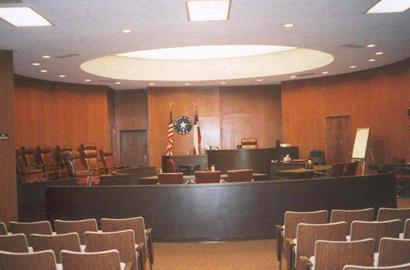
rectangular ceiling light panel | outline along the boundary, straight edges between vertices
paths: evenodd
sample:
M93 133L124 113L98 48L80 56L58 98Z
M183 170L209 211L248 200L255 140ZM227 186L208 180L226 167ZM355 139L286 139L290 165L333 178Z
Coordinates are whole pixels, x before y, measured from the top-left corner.
M375 5L367 11L367 14L382 13L387 13L404 12L410 8L410 0L381 0Z
M194 0L190 1L187 1L188 17L190 21L219 21L228 20L230 4L230 0L219 0L205 1Z
M9 7L5 8L0 8L0 18L4 20L14 26L19 27L24 27L45 26L51 26L52 24L46 19L40 15L35 11L29 7Z

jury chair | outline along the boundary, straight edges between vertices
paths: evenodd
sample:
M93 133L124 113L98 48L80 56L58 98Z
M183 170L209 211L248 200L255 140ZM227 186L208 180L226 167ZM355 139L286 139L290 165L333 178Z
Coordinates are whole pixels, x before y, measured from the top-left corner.
M221 180L221 171L195 171L195 181L197 184L208 183L219 183Z
M71 177L76 177L78 180L77 184L81 185L86 185L99 184L100 180L99 176L96 176L94 172L91 171L86 168L81 160L81 157L78 151L74 151L70 152L65 152L63 155L64 163L67 169L70 178Z
M97 270L131 270L132 266L131 263L126 264L124 268L122 266L120 260L120 254L118 250L112 250L114 249L97 252L88 252L84 253L68 251L62 251L61 253L63 269L66 270Z
M306 269L311 269L313 266L315 270L338 270L343 269L344 266L348 264L364 266L373 266L373 254L375 250L375 239L362 239L364 240L352 241L335 241L319 240L315 243L314 262L310 261L308 257L302 257L301 261L306 265Z
M277 257L281 267L282 263L282 253L284 258L288 261L291 253L289 252L296 243L296 238L297 226L299 223L322 224L327 223L329 214L327 210L318 210L320 211L300 212L290 211L286 211L284 215L284 225L276 225L277 253Z
M26 236L22 233L17 233L19 234L4 235L0 235L0 250L4 251L13 252L29 252L29 248Z
M346 222L336 222L338 223L314 224L299 223L297 227L297 231L295 253L295 257L291 256L290 261L292 265L294 261L297 267L291 267L291 269L304 270L304 265L300 258L304 256L308 258L314 256L315 248L315 242L319 240L345 241L348 230ZM294 251L290 251L292 256L293 252ZM292 259L296 257L296 260Z
M398 265L406 263L410 263L410 239L402 239L382 237L379 244L378 259L375 263L376 266L389 266Z
M12 252L0 251L0 269L3 270L56 270L57 267L54 253L52 250L43 251L30 253L18 253Z
M85 236L86 250L88 252L98 252L102 251L115 249L119 251L120 258L121 262L126 263L132 263L132 270L140 270L136 262L141 259L138 258L140 253L136 251L134 231L130 230L123 230L125 231L107 232L87 232L83 235ZM63 265L64 263L64 256L63 258Z
M408 219L406 219L404 229L404 233L403 238L406 239L410 239L410 218Z
M25 163L27 167L33 168L42 169L41 163L40 165L37 158L36 149L36 148L28 146L21 146L20 149Z
M51 235L52 234L52 230L51 225L49 221L27 222L17 222L13 221L11 222L10 223L10 229L13 234L19 233L23 233L28 237L29 235L34 233L39 234Z
M98 159L98 155L96 150L84 150L83 153L83 157L85 166L87 170L92 172L97 175L100 175L102 172L103 174L104 169L100 167Z
M245 138L241 139L241 145L242 149L254 149L258 148L257 145L257 138Z
M350 162L345 164L345 166L343 174L345 176L352 176L356 174L357 166L358 166L358 162L356 161L352 162Z
M25 183L42 182L47 180L47 177L44 173L42 169L35 166L28 166L25 161L22 152L20 148L16 149L16 166L17 174L21 177L23 182Z
M350 236L351 241L364 239L369 238L373 238L376 242L376 250L379 246L379 242L382 237L387 237L398 238L401 232L402 232L402 228L400 220L396 219L397 220L379 221L354 221L351 223Z
M65 234L74 232L78 234L80 239L80 243L83 245L85 243L84 238L84 233L87 231L97 232L98 228L96 219L84 219L80 220L54 220L54 224L55 230L57 234Z
M356 209L352 210L342 209L335 209L331 210L330 217L330 222L336 222L345 221L347 224L347 226L350 230L351 224L354 220L367 221L373 221L374 219L374 208L367 208L365 209Z
M6 225L4 222L0 222L0 235L7 235L8 233Z
M148 258L151 266L153 263L153 252L152 233L152 229L145 227L145 222L143 217L134 217L130 218L119 219L103 218L101 220L101 228L103 232L111 232L131 229L134 233L135 239L135 243L140 247L141 253L141 262L144 266Z
M406 219L410 219L410 208L388 208L380 207L378 211L377 217L377 221L383 221L395 219L399 219L402 225L403 226L404 226Z
M344 270L410 270L410 263L406 263L406 264L392 266L378 267L365 266L349 265L345 265L343 269Z
M227 182L249 182L253 181L253 170L251 169L240 169L238 170L227 170Z
M111 174L113 171L123 169L129 167L125 164L115 165L113 154L111 150L100 150L99 153L100 153L100 157L102 161L105 172L105 174Z
M65 165L63 157L64 153L73 151L72 150L72 146L68 145L57 145L55 150L57 163L58 163L59 169L60 174L59 177L62 178L68 177L69 174Z
M159 185L160 184L183 184L184 182L183 177L183 173L179 173L179 172L177 173L157 173Z
M49 180L55 179L59 178L60 175L58 161L57 161L55 153L51 147L43 146L37 146L37 158L39 163L42 167L44 172Z
M77 233L69 233L65 234L53 235L49 235L33 234L29 235L29 241L32 248L34 252L39 251L49 250L53 250L56 256L57 263L61 263L61 259L60 252L63 250L67 250L72 251L81 252L79 236Z

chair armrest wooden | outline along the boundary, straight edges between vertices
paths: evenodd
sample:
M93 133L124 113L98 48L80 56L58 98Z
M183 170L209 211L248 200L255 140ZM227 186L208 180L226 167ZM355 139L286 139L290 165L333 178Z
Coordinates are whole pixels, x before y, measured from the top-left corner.
M146 230L145 228L145 233L147 241L147 250L149 261L151 265L154 263L154 254L153 250L152 233L152 228L147 228Z
M277 244L277 257L278 261L281 261L283 245L283 235L284 227L281 225L275 225L276 231L275 229L276 234Z
M284 249L286 253L287 251L288 257L287 255L288 265L288 270L292 270L295 269L295 255L294 248L296 245L296 243L292 240L294 239L286 238L284 240Z
M304 267L304 269L309 270L313 267L313 265L311 261L305 256L301 256L299 257L301 262L303 263Z
M133 263L131 262L127 262L126 261L125 266L123 270L132 270L133 268Z

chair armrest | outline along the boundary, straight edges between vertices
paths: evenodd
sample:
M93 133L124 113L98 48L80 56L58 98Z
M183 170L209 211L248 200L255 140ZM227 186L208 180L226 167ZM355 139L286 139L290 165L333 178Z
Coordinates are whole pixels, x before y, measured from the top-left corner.
M284 229L282 225L275 225L276 231L275 229L276 234L277 244L277 258L280 262L281 261L283 245L283 233Z
M288 270L291 270L295 269L295 255L294 248L296 245L296 243L290 238L285 238L284 241L284 249L286 253L287 251L288 257L287 255L288 265Z
M145 228L145 233L147 241L147 250L149 261L151 265L154 263L154 254L153 250L152 233L152 228L147 228L146 230Z
M304 267L304 269L309 270L313 267L313 265L311 261L305 256L301 256L299 257L301 262L303 263Z
M132 270L133 268L133 263L131 262L127 262L126 261L125 266L123 270Z
M140 252L141 253L145 247L145 243L141 242L135 244L136 251Z

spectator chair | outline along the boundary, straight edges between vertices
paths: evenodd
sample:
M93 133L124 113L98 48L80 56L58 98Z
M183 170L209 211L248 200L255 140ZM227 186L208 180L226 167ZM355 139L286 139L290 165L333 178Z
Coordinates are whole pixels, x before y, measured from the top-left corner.
M381 207L378 211L377 217L377 221L383 221L395 219L399 219L401 223L401 224L404 228L405 221L410 218L410 208L387 208Z
M96 219L84 219L80 220L54 220L54 224L55 230L57 234L63 234L75 232L75 233L79 234L80 242L83 246L85 242L84 239L84 233L87 231L97 232L98 228Z
M12 252L0 251L0 269L9 270L56 270L57 266L55 256L53 250L44 251L29 253L18 253Z
M404 233L403 238L406 239L410 239L410 218L408 219L406 219L404 229Z
M353 210L341 209L335 209L331 210L330 217L330 222L337 222L344 221L346 222L349 229L350 229L351 225L352 222L356 220L363 221L373 221L374 219L374 209L372 208L367 208L365 209L357 209Z
M61 253L63 269L66 270L97 270L132 270L132 263L122 264L120 261L120 254L118 250L112 250L108 250L97 252L88 252L84 253L68 251L62 251Z
M52 233L52 229L51 225L49 221L28 222L16 222L12 221L11 223L10 221L10 229L13 234L19 233L23 233L28 237L29 235L34 233L39 234L51 235Z
M22 233L16 233L18 234L4 235L0 235L0 250L4 251L13 252L18 252L25 253L29 252L29 248L26 236ZM2 269L1 266L0 269Z
M389 266L398 265L406 263L410 263L410 239L401 239L384 237L380 239L378 254L375 255L375 266Z
M0 235L7 235L8 233L6 225L4 222L0 222Z

